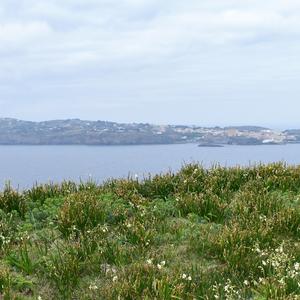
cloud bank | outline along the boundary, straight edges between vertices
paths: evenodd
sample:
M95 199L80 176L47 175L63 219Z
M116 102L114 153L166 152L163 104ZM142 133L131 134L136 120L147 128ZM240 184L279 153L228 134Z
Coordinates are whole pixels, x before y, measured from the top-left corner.
M299 53L300 47L300 2L293 0L258 1L254 0L190 0L186 1L172 0L159 1L155 0L3 0L0 5L0 95L1 115L35 119L75 117L95 119L109 119L119 121L144 121L166 123L226 124L233 123L296 124L298 119L294 111L300 107L297 95L299 91L300 67Z

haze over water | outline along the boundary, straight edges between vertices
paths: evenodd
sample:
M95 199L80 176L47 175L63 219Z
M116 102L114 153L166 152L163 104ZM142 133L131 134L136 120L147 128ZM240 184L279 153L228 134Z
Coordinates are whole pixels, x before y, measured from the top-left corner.
M126 177L137 174L141 179L144 175L165 172L169 170L176 171L185 163L194 162L201 162L206 168L217 162L225 166L241 165L246 166L250 164L284 161L290 164L300 164L300 144L296 144L272 146L227 146L223 148L201 148L194 144L181 144L179 145L124 146L0 146L0 185L2 189L5 181L11 181L12 185L22 189L31 187L34 183L59 182L65 179L75 181L93 179L99 183L110 178Z

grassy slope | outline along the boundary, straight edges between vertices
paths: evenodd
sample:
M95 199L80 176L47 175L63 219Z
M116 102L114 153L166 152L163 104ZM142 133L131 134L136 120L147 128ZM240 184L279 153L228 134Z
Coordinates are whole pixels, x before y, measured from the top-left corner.
M207 170L198 165L188 165L176 174L168 174L149 178L142 182L131 180L111 181L101 186L90 183L78 185L67 182L57 185L39 186L19 194L8 187L0 196L0 299L296 299L300 299L300 167L288 167L282 164L244 168L225 168L217 167Z

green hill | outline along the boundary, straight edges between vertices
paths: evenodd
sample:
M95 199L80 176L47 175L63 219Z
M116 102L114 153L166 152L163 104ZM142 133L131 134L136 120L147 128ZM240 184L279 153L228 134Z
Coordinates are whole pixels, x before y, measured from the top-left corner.
M21 192L13 190L8 186L0 195L0 299L7 299L300 299L300 166L287 166L281 164L255 166L247 168L224 168L216 166L208 170L198 165L186 165L176 174L170 173L140 180L112 180L101 185L90 182L77 185L71 182L36 186L29 190Z

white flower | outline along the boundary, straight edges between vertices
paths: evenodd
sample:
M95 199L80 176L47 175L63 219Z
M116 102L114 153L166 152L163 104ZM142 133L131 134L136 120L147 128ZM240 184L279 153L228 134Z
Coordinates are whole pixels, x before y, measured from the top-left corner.
M39 300L42 300L42 297L40 296L39 295L37 299Z
M276 261L275 261L271 263L274 268L276 268L280 266L280 263Z
M248 286L249 285L249 281L248 280L244 280L244 285Z
M259 278L259 283L263 283L264 282L264 278L259 277L261 278Z
M267 219L268 218L264 215L260 215L262 216L259 216L259 219L262 221L266 221Z
M102 228L102 232L104 233L108 232L108 228L105 224Z
M160 270L161 269L165 266L166 262L165 261L161 261L158 265L157 263L157 268Z
M94 290L94 291L98 289L98 288L95 284L91 284L89 287L90 290ZM39 298L39 300L40 300L40 299Z
M182 279L186 279L187 277L187 275L186 274L182 274Z
M294 264L294 268L296 271L300 270L300 264L298 262Z
M188 276L187 280L190 281L192 280L192 277L190 276Z
M116 282L118 280L118 276L114 276L113 278L113 282Z
M148 265L152 265L152 259L148 259L147 262Z

